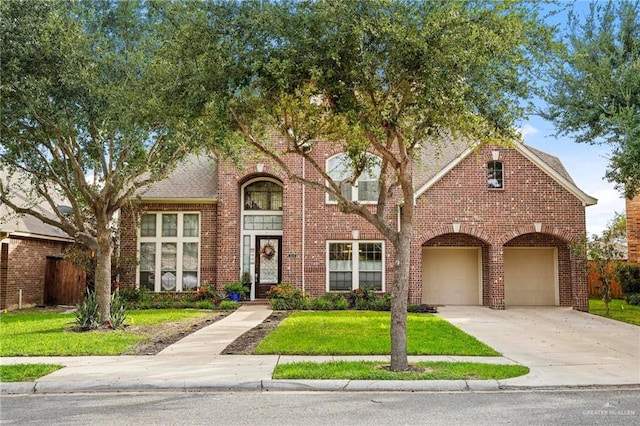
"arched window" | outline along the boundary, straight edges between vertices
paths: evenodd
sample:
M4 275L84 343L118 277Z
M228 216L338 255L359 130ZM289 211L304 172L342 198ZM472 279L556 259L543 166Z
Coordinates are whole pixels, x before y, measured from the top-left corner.
M327 160L327 174L336 182L340 182L343 196L349 200L363 202L377 202L379 194L379 178L381 171L381 159L371 154L367 154L371 162L371 166L360 175L355 184L350 184L349 181L353 175L349 158L344 154L339 154L332 157ZM329 196L327 201L336 202L335 197Z
M487 167L487 187L490 189L502 189L504 184L503 177L503 163L499 161L489 161Z
M244 210L256 210L281 211L283 207L282 187L274 182L268 181L257 181L257 182L247 185L244 190Z

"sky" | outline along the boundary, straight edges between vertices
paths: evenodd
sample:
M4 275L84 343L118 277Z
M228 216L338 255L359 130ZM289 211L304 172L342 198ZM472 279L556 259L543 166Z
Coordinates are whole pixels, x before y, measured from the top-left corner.
M611 149L606 145L593 145L581 143L575 143L573 137L554 137L556 130L552 123L538 116L531 116L528 120L521 124L520 129L526 144L556 156L560 159L578 187L591 196L599 200L597 204L586 208L586 222L588 235L602 232L613 217L615 212L624 213L625 209L625 201L618 191L614 189L614 184L604 178ZM575 2L567 2L566 5L572 7L578 15L583 17L588 14L591 1L579 0ZM566 13L561 13L548 22L558 24L560 29L564 28L563 23L566 23ZM538 106L545 105L539 102Z

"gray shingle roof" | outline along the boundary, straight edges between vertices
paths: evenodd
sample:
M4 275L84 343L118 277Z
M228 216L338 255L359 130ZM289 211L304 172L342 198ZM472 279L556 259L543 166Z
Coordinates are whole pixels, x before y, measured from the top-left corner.
M152 184L148 187L140 192L140 195L143 200L151 200L156 199L161 200L180 199L213 200L217 198L217 175L216 170L217 164L214 158L204 155L189 155L184 159L166 179Z
M544 162L548 165L558 173L570 182L575 185L575 183L562 163L558 157L552 155L534 148L529 145L524 145Z
M6 205L2 203L0 205L0 232L7 233L18 233L27 235L36 238L55 238L70 239L71 237L59 228L46 224L32 216L28 215L18 215ZM20 189L21 185L19 176L15 175L9 180L8 174L4 171L0 170L0 178L7 186L12 193L12 201L19 206L27 206L32 204ZM48 203L43 202L36 205L35 209L47 217L56 218Z

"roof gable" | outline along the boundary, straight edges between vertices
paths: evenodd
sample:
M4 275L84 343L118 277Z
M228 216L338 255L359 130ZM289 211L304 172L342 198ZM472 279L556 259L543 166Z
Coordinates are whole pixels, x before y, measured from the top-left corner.
M581 201L585 206L596 205L597 199L593 198L577 187L575 183L558 158L537 149L528 146L517 141L512 147L554 180L565 189ZM418 186L414 193L414 204L420 196L472 153L475 147L466 145L454 144L448 154L444 159L449 159L449 162L443 167L436 171L432 168L430 173L423 174L428 178L425 182ZM458 152L454 155L455 148L458 148Z

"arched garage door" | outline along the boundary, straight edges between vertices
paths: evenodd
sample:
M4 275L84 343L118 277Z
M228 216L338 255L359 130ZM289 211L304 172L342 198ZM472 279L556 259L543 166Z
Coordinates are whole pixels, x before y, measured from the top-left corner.
M477 247L423 247L422 259L423 303L431 304L468 305L481 305L481 273L481 248Z
M504 247L504 266L505 306L519 306L523 305L540 306L559 305L558 293L557 252L555 248L544 247L528 248Z

